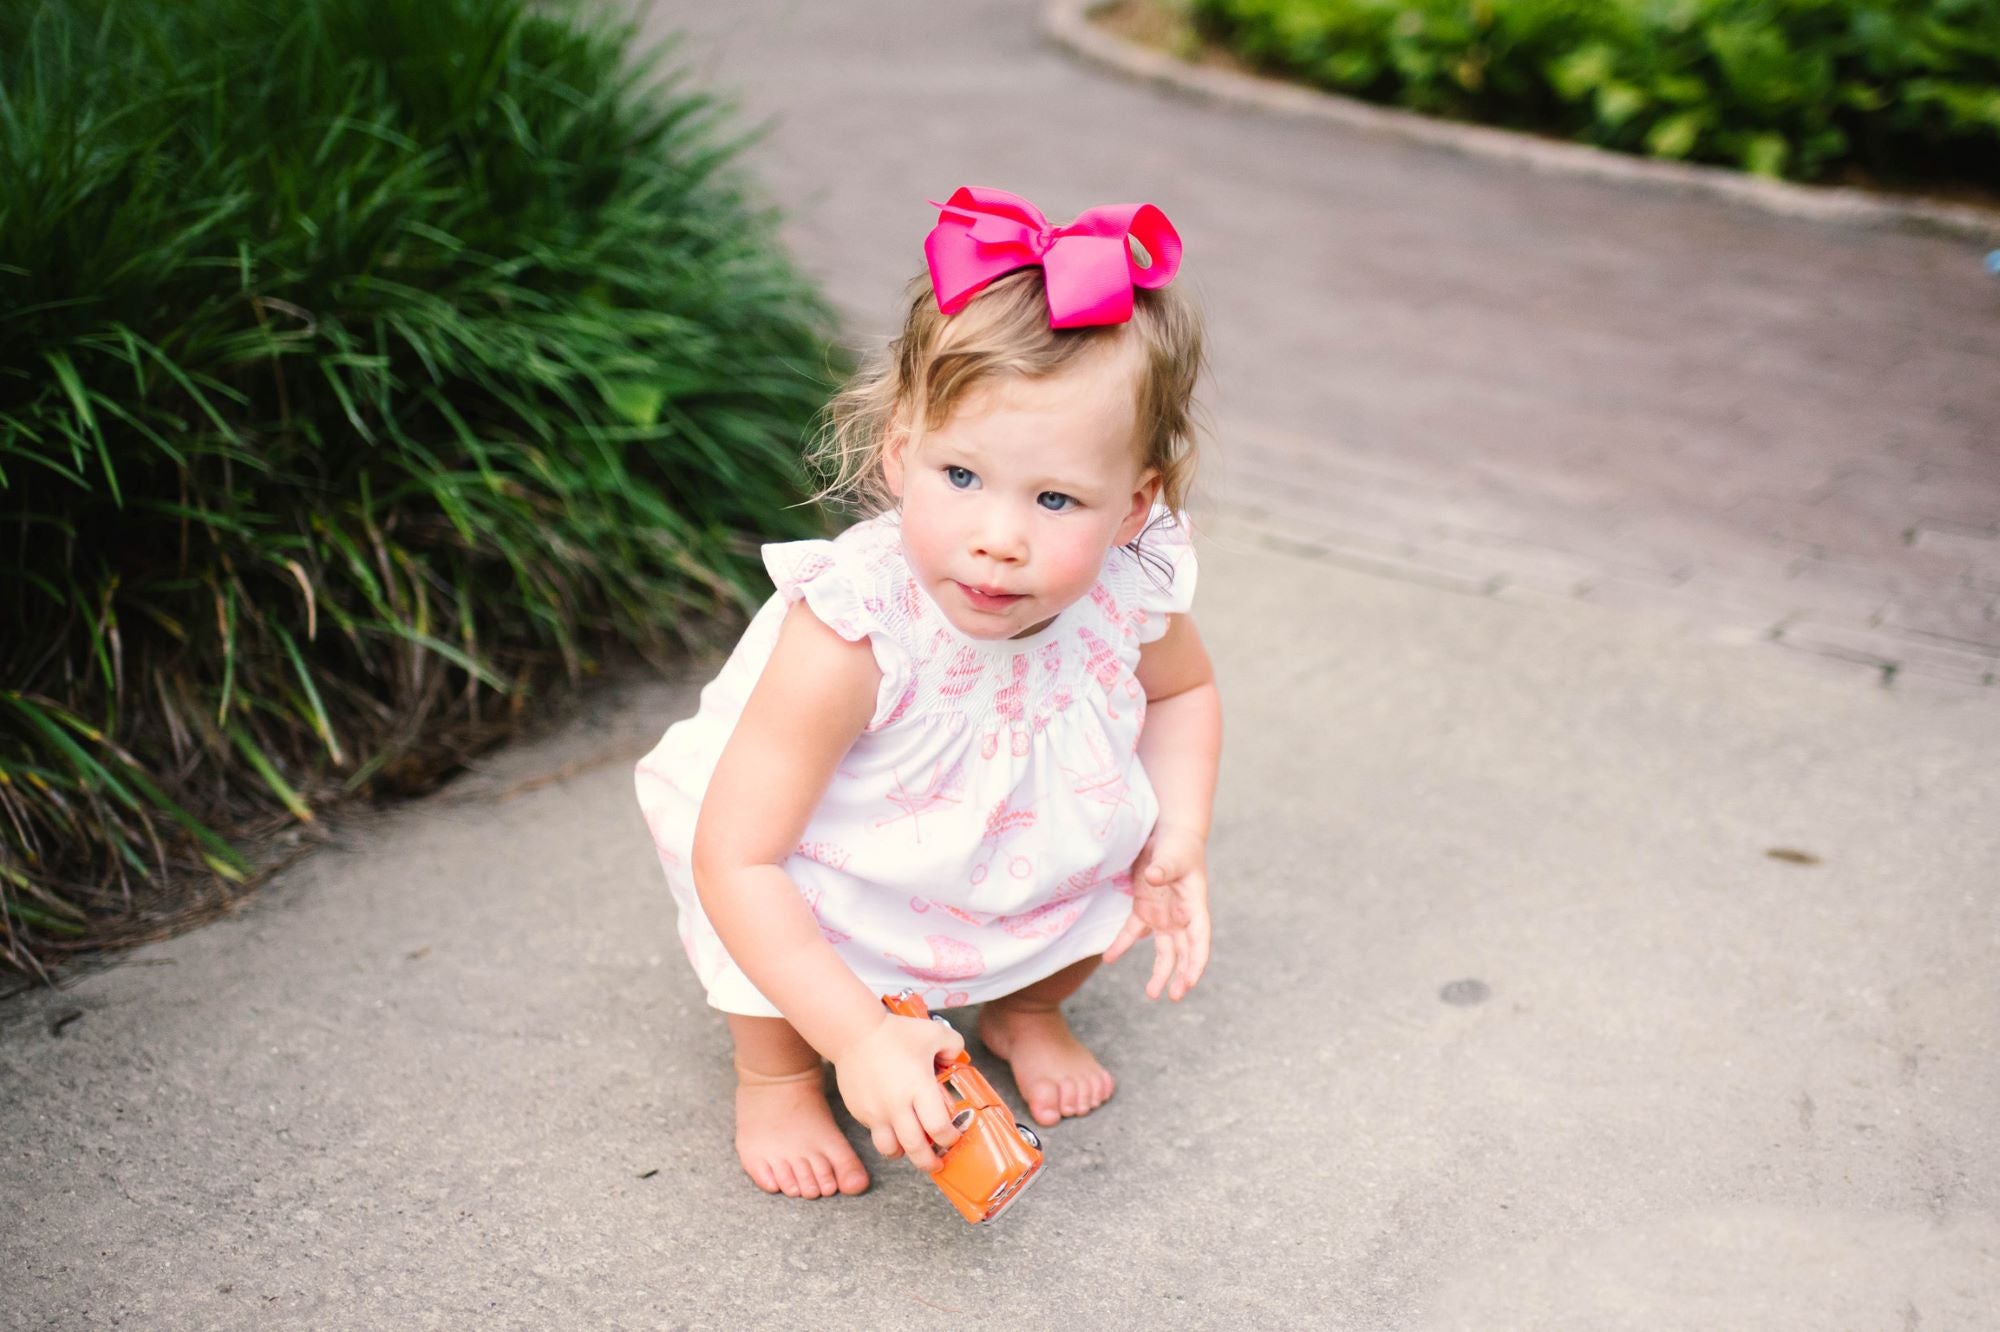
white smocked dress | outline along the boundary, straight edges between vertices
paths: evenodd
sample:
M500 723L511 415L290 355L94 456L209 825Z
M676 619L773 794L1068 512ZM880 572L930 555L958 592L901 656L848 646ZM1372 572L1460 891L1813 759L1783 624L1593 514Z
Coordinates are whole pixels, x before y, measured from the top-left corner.
M712 771L771 652L789 604L802 599L820 620L848 641L868 640L882 675L872 719L841 762L785 869L816 916L823 935L861 980L879 993L915 987L934 1008L999 998L1107 947L1130 914L1130 869L1158 817L1156 796L1135 754L1146 704L1134 674L1140 646L1165 632L1168 615L1189 609L1197 571L1184 524L1162 508L1142 538L1143 556L1114 547L1090 592L1029 638L986 642L963 634L951 624L909 571L894 514L859 522L837 538L766 545L762 556L778 591L758 612L717 677L702 691L698 714L672 726L636 769L637 793L679 911L679 936L714 1008L741 1015L779 1015L730 958L702 910L689 870L696 818Z

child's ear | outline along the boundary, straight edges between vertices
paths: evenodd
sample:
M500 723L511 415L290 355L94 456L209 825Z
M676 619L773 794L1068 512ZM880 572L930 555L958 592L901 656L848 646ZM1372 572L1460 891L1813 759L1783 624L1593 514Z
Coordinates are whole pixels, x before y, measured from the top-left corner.
M898 407L886 428L882 459L883 476L891 494L899 503L903 497L905 473L905 454L909 441L909 433L905 425L902 409Z
M1131 496L1131 507L1120 526L1115 544L1124 545L1137 538L1146 526L1161 489L1162 479L1158 470L1149 469L1141 475L1137 488Z

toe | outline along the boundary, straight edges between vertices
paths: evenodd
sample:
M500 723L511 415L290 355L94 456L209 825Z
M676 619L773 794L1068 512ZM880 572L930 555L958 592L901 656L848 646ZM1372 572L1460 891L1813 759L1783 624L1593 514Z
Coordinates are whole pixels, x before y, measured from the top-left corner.
M782 1159L773 1162L771 1167L780 1191L791 1197L801 1197L801 1188L795 1176L790 1162Z
M762 1190L768 1193L776 1193L780 1191L771 1167L767 1161L741 1158L741 1164L754 1183Z
M801 1156L793 1159L791 1165L793 1176L799 1183L799 1196L806 1199L817 1199L822 1193L813 1164L809 1158Z
M817 1184L820 1196L831 1196L840 1190L832 1163L823 1155L816 1155L811 1158L810 1165Z
M867 1189L870 1179L865 1167L857 1155L842 1141L837 1144L830 1154L830 1162L839 1192L850 1195L862 1193Z
M1072 1079L1064 1079L1061 1084L1060 1104L1063 1115L1072 1116L1080 1113L1080 1108L1077 1085Z
M1028 1092L1027 1098L1031 1114L1037 1123L1047 1126L1056 1124L1061 1117L1059 1101L1059 1087L1053 1082L1036 1083Z

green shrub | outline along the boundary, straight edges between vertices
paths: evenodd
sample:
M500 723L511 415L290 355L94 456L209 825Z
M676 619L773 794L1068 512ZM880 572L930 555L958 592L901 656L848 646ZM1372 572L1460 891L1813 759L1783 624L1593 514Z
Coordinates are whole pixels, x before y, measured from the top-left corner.
M813 532L797 448L828 387L831 313L780 253L772 213L752 206L732 172L731 110L627 52L628 33L531 0L45 0L0 8L0 957L18 967L143 922L159 884L242 878L250 869L232 837L310 817L318 800L370 789L503 729L530 690L587 674L610 642L669 647L706 613L752 603L756 539Z
M1199 26L1257 64L1343 92L1435 114L1553 132L1637 153L1729 163L1760 174L1818 180L1851 165L1888 181L1948 177L2000 185L2000 4L1992 0L1189 0Z

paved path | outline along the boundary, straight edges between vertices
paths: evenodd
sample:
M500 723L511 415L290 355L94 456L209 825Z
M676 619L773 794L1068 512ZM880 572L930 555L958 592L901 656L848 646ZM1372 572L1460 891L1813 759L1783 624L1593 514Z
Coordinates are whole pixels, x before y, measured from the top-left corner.
M1032 4L815 3L652 4L652 30L691 29L698 67L778 123L753 159L764 180L797 213L787 234L866 338L884 338L934 213L923 204L964 182L1010 187L1062 218L1092 203L1144 197L1166 206L1188 241L1189 275L1213 316L1216 441L1210 497L1323 559L1501 598L1569 598L1676 617L1728 638L1767 638L1898 678L1980 686L2000 670L2000 289L1972 241L1798 223L1713 199L1533 173L1359 131L1195 103L1083 68L1039 38Z
M1219 929L1212 972L1184 1005L1148 1007L1132 961L1087 988L1074 1012L1122 1079L1104 1111L1048 1131L1049 1175L996 1230L971 1230L911 1171L887 1168L865 1198L807 1206L757 1194L731 1158L727 1040L677 953L669 904L630 793L630 759L694 700L690 687L601 692L595 713L375 825L351 825L236 917L140 952L124 965L0 1006L0 1328L461 1329L1416 1329L1692 1332L1833 1328L1989 1332L2000 1301L2000 996L1992 867L2000 862L2000 711L1971 696L1908 696L1802 671L1787 658L1621 624L1586 606L1508 606L1269 551L1224 522L1204 547L1203 618L1229 691L1231 737L1212 859ZM1267 627L1304 585L1343 610L1274 638Z
M605 688L575 723L494 755L438 796L341 827L235 917L0 1005L0 1329L1291 1328L1657 1332L1844 1327L1989 1332L2000 1297L1999 1007L2000 713L1989 690L1804 670L1814 656L1705 640L1644 611L1470 594L1437 545L1386 560L1396 578L1353 567L1430 530L1442 498L1486 495L1478 532L1547 535L1591 577L1650 548L1585 522L1599 508L1703 552L1783 549L1699 494L1719 470L1672 450L1605 450L1619 467L1571 468L1536 432L1575 429L1532 405L1627 402L1679 421L1739 404L1729 457L1760 456L1773 489L1875 407L1815 356L1861 371L1830 322L1969 367L1992 346L1936 242L1854 234L1578 185L1529 184L1473 164L1166 102L1054 58L1035 43L1027 9L798 4L785 11L701 9L700 57L789 117L754 160L802 198L794 237L865 329L880 318L922 225L904 201L970 178L1074 205L1173 185L1218 323L1223 511L1204 530L1201 613L1229 699L1230 733L1213 855L1219 941L1212 971L1186 1005L1148 1007L1129 963L1083 992L1075 1017L1122 1078L1105 1110L1050 1131L1047 1181L993 1232L965 1228L921 1178L889 1168L865 1198L808 1206L756 1194L731 1164L726 1039L677 956L669 905L630 793L629 763L693 703L694 678ZM1789 327L1777 366L1669 340L1659 362L1704 367L1687 400L1579 286L1587 272L1629 302L1643 289L1693 338L1705 302L1733 329ZM1927 414L1917 451L1975 475L1980 404L1958 378L1903 364L1875 380ZM1604 263L1606 252L1696 255L1700 239L1843 270L1820 283L1743 257L1726 281ZM1463 288L1413 287L1465 209L1516 251L1511 263L1459 264ZM1401 536L1365 548L1330 500L1271 518L1252 510L1304 487L1405 508ZM1505 474L1448 452L1449 429L1508 415ZM1549 235L1573 212L1627 241L1579 241L1574 272L1530 245L1530 212ZM1503 287L1531 269L1570 292L1536 319L1507 321ZM1327 299L1281 304L1304 283L1250 255L1290 240ZM930 111L884 137L900 103L928 90ZM1696 622L1725 623L1689 576ZM1815 374L1846 415L1799 387Z

